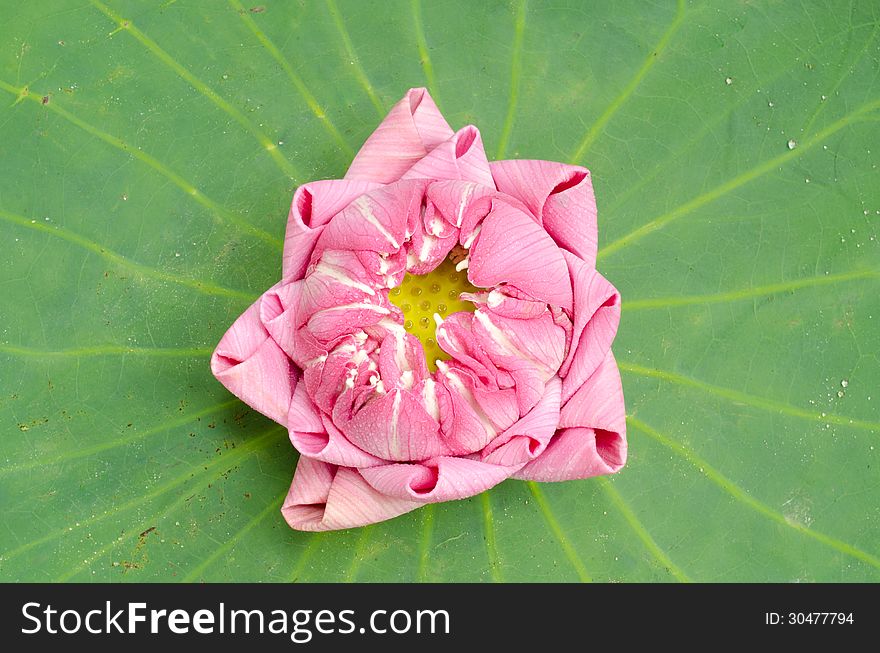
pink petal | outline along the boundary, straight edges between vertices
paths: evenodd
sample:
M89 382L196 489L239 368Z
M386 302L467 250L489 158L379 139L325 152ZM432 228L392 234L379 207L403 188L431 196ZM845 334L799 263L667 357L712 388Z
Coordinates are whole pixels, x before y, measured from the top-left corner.
M398 180L415 163L440 144L452 137L453 132L443 117L427 90L423 88L413 88L396 104L358 152L345 176L346 179L365 180L387 184Z
M298 349L302 348L302 339L299 328L304 320L300 312L300 300L302 293L303 281L300 280L285 284L278 284L264 294L260 307L260 319L267 331L281 348L295 362L301 361ZM317 355L311 353L305 358L310 359Z
M470 253L468 279L476 286L490 288L507 282L536 299L565 308L572 308L572 290L567 268L561 251L546 232L529 216L505 203L496 201L491 212L481 223L480 231Z
M380 301L361 301L338 305L317 311L307 322L307 330L320 341L329 342L343 336L377 323L392 314L392 310L383 296Z
M486 462L505 466L523 464L540 455L549 443L557 428L560 413L561 391L562 384L558 377L553 377L547 382L544 395L531 411L493 440L482 452L482 459ZM517 440L523 440L523 442L513 442Z
M293 392L288 413L287 424L289 430L307 433L324 433L325 429L319 409L308 395L305 383L298 383Z
M489 420L499 431L508 428L520 417L520 403L518 399L518 388L498 388L494 382L488 387L475 383L469 388L477 404ZM462 381L469 384L474 383L465 375Z
M378 492L367 483L355 469L339 467L301 456L290 489L281 511L288 524L294 529L306 531L324 531L357 527L390 519L420 507L422 502L393 498Z
M371 486L384 495L398 499L416 500L422 503L436 502L460 499L473 496L494 486L506 479L520 466L507 467L467 458L451 457L439 457L433 460L419 464L394 464L379 466L361 470L361 475Z
M572 396L563 403L559 423L561 428L587 426L625 434L625 406L620 374L613 354L609 349L600 365Z
M494 188L494 183L479 130L473 126L466 126L457 132L447 141L439 145L423 158L418 161L403 175L402 179L417 178L425 178L437 180L463 180Z
M475 225L487 215L491 208L491 199L498 195L492 187L463 181L437 181L429 185L427 191L426 202L435 207L437 214L441 216L451 225L461 228L461 236L469 236Z
M497 368L508 371L516 384L518 411L517 417L526 414L539 400L544 393L544 383L555 375L563 358L566 339L566 334L563 328L555 324L552 315L545 305L543 313L536 317L525 319L510 318L495 314L492 308L482 307L474 313L473 331L477 341Z
M251 407L282 425L286 424L289 408L297 371L286 354L270 336L260 320L261 297L237 319L219 342L212 356L211 363L212 373L225 387Z
M596 270L572 254L564 251L565 260L569 266L574 293L573 326L571 348L558 373L563 379L563 403L567 400L597 368L602 363L616 334L620 318L620 298L616 289Z
M304 274L316 242L326 224L339 212L359 196L378 186L377 183L353 180L324 180L305 184L299 187L294 194L287 225L284 247L282 277L286 282L300 279Z
M473 332L473 314L462 311L450 314L435 330L438 345L455 360L462 367L466 368L477 378L484 381L488 381L497 377L498 371L480 346Z
M410 239L405 245L408 272L415 275L426 274L439 265L456 243L458 235L457 230L439 212L436 205L426 198L424 201L422 215L411 214L407 229Z
M503 286L487 292L483 291L483 297L472 297L470 293L465 294L464 298L486 305L494 314L505 317L522 319L539 317L548 310L547 304L529 299L522 293L511 286Z
M517 198L526 204L539 222L560 246L575 254L591 265L595 265L597 245L597 215L596 204L589 169L555 162L534 160L505 160L491 163L491 171L499 191Z
M327 501L331 484L336 472L336 466L309 458L301 457L298 462L293 481L288 493L285 507L288 503L305 504L323 504Z
M396 253L405 241L406 229L411 215L420 215L425 188L429 182L425 180L408 180L377 189L359 197L338 214L325 228L315 247L317 254L326 249L367 250L388 254Z
M626 444L621 434L581 427L560 430L550 442L543 454L514 474L513 477L522 480L547 481L559 481L590 478L594 476L614 473L622 467L626 459Z
M338 297L344 295L346 301L356 297L363 298L367 296L375 297L379 286L364 264L359 252L343 250L324 250L304 278L304 300L306 304L305 311L310 312L316 308L323 308L332 305L330 299L325 296Z
M383 463L384 461L368 454L350 443L326 416L321 415L318 408L307 394L304 383L299 383L294 391L288 418L289 436L292 444L302 455L332 464L354 467L366 467Z
M476 384L468 371L443 364L437 376L437 397L439 406L441 428L445 441L451 452L456 455L466 455L479 451L497 435L500 429L489 417L474 395L471 389Z
M334 421L354 445L375 456L391 461L422 460L447 452L440 437L439 425L427 411L418 394L405 390L396 389L385 393L379 393L355 413L349 420L338 411L334 412Z
M324 421L324 430L319 433L311 433L296 431L290 431L290 440L294 447L304 456L331 464L350 467L364 468L384 464L384 460L368 454L354 445L325 416Z
M538 316L526 319L509 318L495 313L493 309L487 307L478 309L474 314L473 331L480 345L497 366L509 370L514 370L526 367L536 369L544 381L555 375L563 360L566 335L564 329L555 324L549 310L545 310Z
M411 389L428 376L428 372L422 347L417 337L404 331L402 327L398 329L388 333L382 341L378 364L380 376L386 389L392 389L398 387L407 390Z
M555 481L584 478L617 472L625 463L627 455L626 429L622 388L614 356L609 351L602 364L580 389L562 408L559 425L561 429L555 434L544 452L516 474L517 478L541 481Z
M338 345L333 347L326 356L320 356L312 361L303 369L303 380L309 396L320 410L327 414L341 408L347 403L350 409L352 394L343 397L344 391L348 389L353 390L355 386L365 383L369 374L369 359L358 345L353 336L348 336L339 340ZM358 359L354 359L357 353Z

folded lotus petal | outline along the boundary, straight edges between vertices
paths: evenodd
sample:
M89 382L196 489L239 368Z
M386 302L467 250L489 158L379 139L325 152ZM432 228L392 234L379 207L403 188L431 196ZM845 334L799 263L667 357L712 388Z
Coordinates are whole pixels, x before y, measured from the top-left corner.
M340 345L334 348L325 356L320 356L309 365L304 368L302 380L310 397L318 408L328 415L334 410L342 392L346 387L346 382L358 371L359 365L352 360L357 347L352 338L348 338Z
M354 180L322 180L301 185L295 192L288 219L285 237L282 270L282 280L289 281L300 279L304 274L316 242L326 224L338 213L359 196L379 186L374 182Z
M392 307L382 294L367 294L363 289L341 283L336 280L317 273L310 273L303 278L295 316L301 321L296 323L297 327L311 323L313 318L324 312L346 310L342 307L350 307L360 310L371 310L383 316L391 315ZM313 330L313 334L326 340L329 336L319 335L319 331ZM335 313L323 316L332 319ZM371 324L375 322L371 319L364 323Z
M547 382L544 394L539 402L533 407L531 411L499 435L483 449L481 456L485 462L507 466L526 463L538 456L543 452L556 431L560 413L562 383L558 377L553 377ZM514 443L513 440L525 440L520 443Z
M616 334L620 318L620 298L616 289L598 272L573 254L564 251L565 259L569 267L574 295L573 324L572 337L569 354L558 371L563 379L563 403L567 400L596 369L604 359Z
M609 351L601 365L568 402L563 405L558 423L561 428L552 439L544 452L533 462L524 467L516 476L520 478L542 481L567 480L617 472L625 464L627 455L626 428L623 396L619 373L614 357Z
M549 309L546 303L532 300L521 296L522 294L512 287L501 287L489 291L481 303L485 304L494 314L505 317L523 319L539 317Z
M395 498L379 493L368 484L356 470L327 464L310 458L300 457L291 486L281 511L288 524L294 529L306 531L324 531L357 527L393 518L420 507L423 502Z
M471 389L475 384L468 371L443 364L439 367L442 373L437 376L437 386L445 391L437 393L440 412L440 423L445 442L453 455L467 455L479 451L497 435L500 429L492 421L474 396Z
M297 372L290 360L264 327L260 319L261 298L249 307L233 324L219 342L211 358L211 368L214 375L225 387L251 407L282 425L286 424L288 412Z
M391 309L379 303L370 303L366 301L362 301L330 307L314 313L307 323L308 330L320 341L328 342L353 331L378 322L392 313Z
M335 427L329 418L324 417L321 431L311 432L290 429L289 436L292 444L302 455L331 464L350 467L364 468L377 465L385 464L385 460L373 456L365 452L354 445Z
M624 434L626 429L624 396L618 367L613 353L609 350L600 365L572 396L563 402L559 422L560 428L568 427L587 426L608 431Z
M428 372L422 347L417 337L406 332L401 325L399 329L389 332L381 343L381 351L378 365L379 373L386 389L392 389L396 387L409 390L420 383L428 376Z
M286 354L296 361L296 340L299 318L297 317L303 280L299 280L288 283L281 283L264 293L260 302L260 320L266 330Z
M545 378L534 368L526 367L515 370L510 373L514 381L517 394L516 393L519 414L524 415L530 411L540 400L544 393L545 389Z
M364 144L354 159L345 176L346 179L366 180L388 184L397 180L414 164L440 144L452 137L453 131L443 117L427 90L423 88L412 88L390 111L386 117Z
M422 178L441 180L463 180L494 188L495 186L479 130L473 126L466 126L454 134L449 140L440 144L423 158L417 161L402 177L403 179Z
M558 432L541 455L514 474L513 478L538 481L560 481L589 478L595 476L614 473L622 467L626 459L626 443L620 434L588 428L579 427L563 429Z
M485 425L491 424L493 431L498 432L513 424L519 417L517 390L508 385L502 386L497 382L505 380L503 374L497 372L494 376L491 372L485 377L480 377L472 366L456 362L444 363L440 366L442 374L447 377L447 387L454 389L461 387L459 391L473 409L475 415ZM541 392L543 392L543 383L541 383Z
M296 384L292 395L286 423L289 430L305 433L315 433L322 434L326 432L320 411L308 394L305 381Z
M341 250L324 250L305 277L306 285L304 301L312 300L305 310L309 310L313 307L323 307L328 305L331 298L338 295L340 290L346 291L352 289L363 295L376 296L378 284L373 282L377 281L364 264L360 252ZM329 295L329 298L322 298L322 294Z
M426 203L435 207L436 212L449 224L460 229L459 238L469 236L477 224L490 212L492 204L490 200L498 195L492 187L465 181L450 181L436 181L427 187Z
M572 308L572 291L567 267L562 252L546 232L530 217L523 212L503 202L493 202L493 208L483 221L470 253L468 279L478 287L492 288L502 283L508 283L536 299L565 308Z
M471 380L469 376L463 376L462 381L467 383L476 403L489 420L499 431L508 428L520 417L520 403L518 395L518 388L483 387L475 381ZM497 386L493 382L492 386Z
M353 252L368 275L370 280L374 285L385 288L389 288L399 286L407 272L407 252L402 248L396 252L389 253L366 250L358 250Z
M595 265L598 241L596 204L589 170L583 167L548 161L532 160L504 160L490 163L492 175L499 191L517 198L527 205L532 214L560 246L578 256L591 265Z
M305 505L326 503L337 466L328 464L311 458L299 457L294 477L284 504L292 503Z
M438 344L445 352L449 354L458 365L467 369L478 379L485 382L489 382L498 377L498 370L480 346L473 332L473 314L461 311L451 314L437 326L435 331Z
M563 360L566 335L564 330L554 323L551 313L546 309L538 316L526 319L509 318L496 313L490 308L481 308L474 312L473 332L479 344L497 366L511 371L529 367L535 369L544 381L555 375Z
M403 181L377 189L360 196L339 213L324 229L315 246L315 255L327 249L358 250L370 250L387 254L397 253L406 238L406 228L412 214L421 215L422 203L425 188L429 182L420 179Z
M427 274L437 267L442 262L457 243L457 233L453 232L444 237L437 237L420 230L413 233L411 239L406 248L407 256L407 272L414 275L420 275Z
M408 272L416 275L427 274L442 262L457 242L458 234L457 229L447 221L439 212L435 204L426 200L421 216L411 213L406 232L411 239L405 245Z
M353 444L371 454L390 461L422 460L448 452L440 436L439 425L427 411L418 393L396 389L388 392L379 392L347 421L338 411L333 414L335 422Z
M509 477L520 465L512 467L501 466L474 459L444 456L419 464L394 464L379 466L361 470L361 475L371 486L384 495L398 499L417 500L420 504L467 498L489 489Z

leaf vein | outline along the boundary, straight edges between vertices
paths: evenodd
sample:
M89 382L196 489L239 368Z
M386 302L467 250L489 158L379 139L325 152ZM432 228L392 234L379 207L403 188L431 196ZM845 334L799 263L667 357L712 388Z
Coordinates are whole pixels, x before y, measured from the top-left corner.
M622 371L638 375L655 378L700 390L737 403L772 412L817 422L853 427L874 432L880 431L880 423L872 422L836 414L832 414L806 410L775 400L749 394L728 388L717 386L672 372L647 367L619 360L618 365Z
M512 48L511 61L510 86L508 106L499 142L497 153L495 158L499 160L504 158L514 123L519 94L522 57L527 11L527 0L521 0L517 7L514 37Z
M683 583L690 583L691 579L676 565L656 542L638 518L627 502L607 478L599 477L598 482L611 501L619 511L648 551L674 578Z
M538 484L532 481L527 481L527 487L535 499L544 518L562 549L564 553L576 571L580 581L583 583L591 583L592 579L576 550L561 527L552 511L548 501Z
M48 234L83 248L114 264L146 277L177 284L192 288L204 294L228 297L253 302L257 297L248 292L231 289L207 282L178 275L141 264L80 235L56 225L50 226L38 221L32 221L22 216L0 209L0 220L22 227Z
M110 35L119 31L127 32L145 47L164 64L172 70L195 90L209 100L221 110L232 118L259 142L282 171L295 181L302 176L280 151L275 143L270 139L239 110L186 68L129 20L123 18L99 0L89 0L91 4L116 23L118 28Z
M627 85L622 90L618 96L612 101L587 132L570 158L571 164L578 164L586 154L592 144L619 109L623 106L658 60L682 24L686 14L685 0L678 0L676 15L656 45L652 48L644 62Z
M627 421L649 437L670 449L704 474L707 478L735 499L767 518L779 524L790 528L837 551L867 564L880 570L880 558L839 539L824 534L787 518L767 505L751 496L747 491L729 479L685 446L660 433L645 423L633 417L627 417Z
M340 148L350 156L354 154L353 150L343 137L326 112L284 55L260 28L239 0L229 0L229 4L235 9L241 18L259 41L282 68L290 80L296 90L304 100L311 111L334 140Z

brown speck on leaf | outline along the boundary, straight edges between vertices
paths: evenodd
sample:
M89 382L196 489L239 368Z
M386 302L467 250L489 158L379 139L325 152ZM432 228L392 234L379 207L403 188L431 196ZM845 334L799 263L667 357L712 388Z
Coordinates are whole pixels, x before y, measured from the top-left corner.
M152 532L156 530L157 526L152 526L140 533L139 537L143 538L144 537Z
M214 429L216 426L215 422L212 421L212 422L207 425L208 427L209 428Z
M50 96L48 95L42 97L41 102L44 106L45 105L49 104L50 100Z
M249 9L250 13L252 13L257 14L262 13L266 10L265 6L254 6Z
M251 498L251 494L250 492L246 492L245 491L244 496L246 499L250 499Z

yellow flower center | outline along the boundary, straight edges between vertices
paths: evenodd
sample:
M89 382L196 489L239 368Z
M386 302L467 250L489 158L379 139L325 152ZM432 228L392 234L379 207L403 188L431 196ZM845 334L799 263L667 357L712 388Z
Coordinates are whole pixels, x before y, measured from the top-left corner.
M475 307L473 303L459 299L459 295L464 292L475 292L479 290L468 281L466 270L456 271L456 263L451 259L458 258L451 254L437 267L426 275L418 275L406 274L401 285L389 291L389 299L404 313L404 328L418 338L423 346L429 371L436 371L436 359L445 360L450 358L440 347L436 340L436 330L435 313L444 319L453 313L461 311L474 311Z

